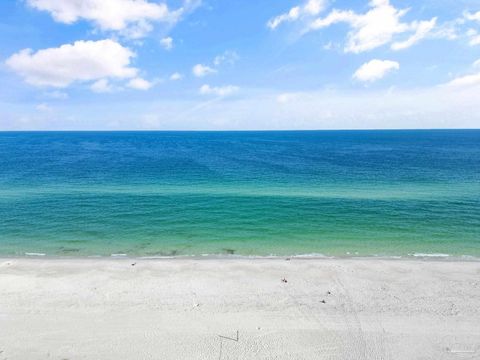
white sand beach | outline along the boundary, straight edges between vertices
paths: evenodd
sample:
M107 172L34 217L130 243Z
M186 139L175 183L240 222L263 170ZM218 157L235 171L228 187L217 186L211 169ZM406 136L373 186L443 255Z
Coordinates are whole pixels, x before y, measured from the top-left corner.
M14 258L0 260L0 359L290 359L480 359L480 262L364 259L177 259L165 260L125 259L39 259Z

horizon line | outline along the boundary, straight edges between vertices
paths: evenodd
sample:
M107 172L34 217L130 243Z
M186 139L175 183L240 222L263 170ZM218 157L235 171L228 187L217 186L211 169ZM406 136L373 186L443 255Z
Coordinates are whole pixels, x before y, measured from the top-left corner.
M465 130L476 131L480 130L480 126L479 128L373 128L357 129L353 128L343 129L246 129L242 130L234 129L230 130L214 129L207 130L203 129L182 130L168 129L164 130L160 129L114 129L110 130L106 129L68 130L69 129L47 130L0 130L0 133L9 133L20 132L24 133L31 132L43 133L66 132L78 133L83 132L150 132L217 132L330 132L351 131L349 132L362 131L440 131Z

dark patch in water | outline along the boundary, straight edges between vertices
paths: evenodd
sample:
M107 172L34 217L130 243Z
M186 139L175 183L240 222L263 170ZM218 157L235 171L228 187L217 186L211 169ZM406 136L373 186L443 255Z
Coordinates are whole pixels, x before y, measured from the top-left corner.
M235 250L233 249L223 248L225 249L222 249L224 252L230 255L231 255L235 254Z
M62 248L60 249L62 253L75 253L80 252L81 249L77 248Z

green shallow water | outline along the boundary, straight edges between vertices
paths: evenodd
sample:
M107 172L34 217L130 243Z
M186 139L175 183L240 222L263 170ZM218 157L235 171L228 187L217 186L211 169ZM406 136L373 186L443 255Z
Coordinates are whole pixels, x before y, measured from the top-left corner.
M0 133L0 255L21 255L37 253L53 256L79 256L123 254L130 256L170 256L214 254L270 255L321 254L332 256L405 256L417 254L439 254L480 256L480 131L371 131L365 132L153 133Z

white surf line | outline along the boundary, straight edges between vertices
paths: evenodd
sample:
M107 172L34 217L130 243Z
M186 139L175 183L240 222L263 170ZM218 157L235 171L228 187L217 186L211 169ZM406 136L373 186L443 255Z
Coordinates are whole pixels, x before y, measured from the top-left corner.
M412 253L414 254L409 254L410 256L419 257L447 257L451 256L449 254L439 253Z

